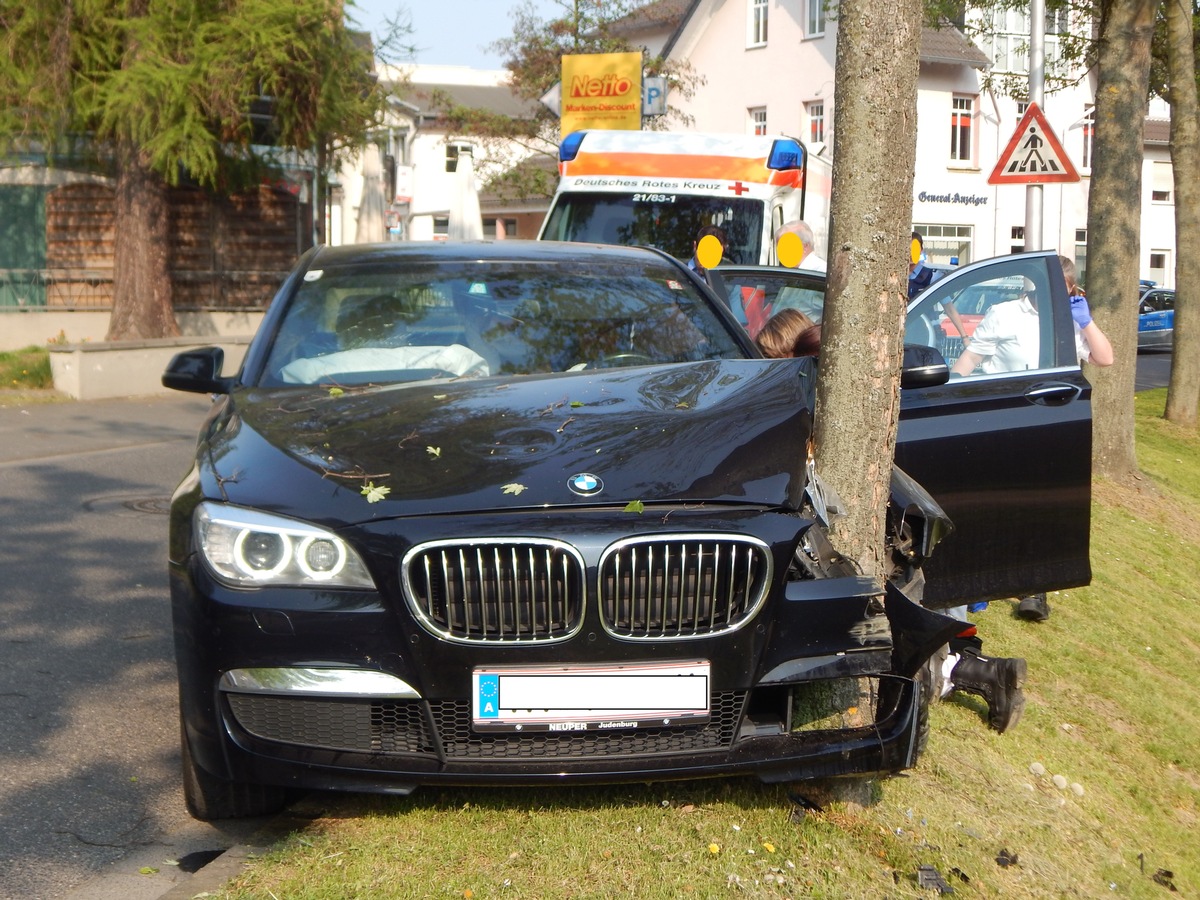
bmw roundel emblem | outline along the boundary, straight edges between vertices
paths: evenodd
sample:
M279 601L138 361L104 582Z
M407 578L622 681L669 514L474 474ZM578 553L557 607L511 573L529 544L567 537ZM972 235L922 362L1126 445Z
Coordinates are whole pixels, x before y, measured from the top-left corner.
M574 493L581 496L589 496L594 495L603 490L603 483L599 477L590 473L579 473L570 477L568 481L568 487Z

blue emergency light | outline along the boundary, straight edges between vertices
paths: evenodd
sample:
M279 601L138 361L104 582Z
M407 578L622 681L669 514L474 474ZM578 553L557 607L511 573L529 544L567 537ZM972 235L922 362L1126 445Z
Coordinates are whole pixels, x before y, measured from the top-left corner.
M559 155L560 162L568 162L574 160L578 153L581 144L587 132L585 131L576 131L566 136L560 144Z
M773 143L767 162L767 168L778 170L798 169L803 167L804 159L804 148L797 140L789 139L776 139Z

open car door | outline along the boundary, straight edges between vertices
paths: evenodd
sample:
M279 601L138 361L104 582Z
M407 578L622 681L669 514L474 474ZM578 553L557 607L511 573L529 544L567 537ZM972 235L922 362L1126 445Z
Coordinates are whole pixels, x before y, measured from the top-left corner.
M1078 360L1065 283L1054 251L998 257L955 270L909 303L904 342L937 348L952 367L992 307L1011 302L1033 303L1035 311L1022 368L985 372L981 367L941 385L903 389L895 463L929 491L953 520L956 531L941 543L926 567L925 605L936 608L1078 586L1090 582L1089 543L1091 467L1091 389ZM720 267L733 312L750 330L783 307L795 306L819 322L821 275L775 267ZM1011 307L993 313L993 322Z

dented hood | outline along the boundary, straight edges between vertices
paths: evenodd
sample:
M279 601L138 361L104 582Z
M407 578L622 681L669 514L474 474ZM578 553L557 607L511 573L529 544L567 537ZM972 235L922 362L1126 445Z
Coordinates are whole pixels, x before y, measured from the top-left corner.
M236 391L208 425L206 463L201 473L207 495L316 522L345 523L383 517L572 506L711 502L798 507L803 490L805 446L811 431L812 360L725 360L696 363L567 373L538 377L475 379L356 389L298 388ZM362 491L374 487L373 500Z

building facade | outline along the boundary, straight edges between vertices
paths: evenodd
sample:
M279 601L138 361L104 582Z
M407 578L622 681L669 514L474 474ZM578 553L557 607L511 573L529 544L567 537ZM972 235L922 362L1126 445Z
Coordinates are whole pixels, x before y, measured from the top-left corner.
M1026 105L987 87L985 75L1028 79L1029 15L1018 10L997 10L981 32L988 35L978 47L947 21L941 29L923 29L918 83L917 144L912 220L933 262L961 263L1025 249L1026 186L992 184L988 179L1026 110ZM663 47L669 57L688 60L707 80L691 101L680 101L698 131L783 133L800 137L814 154L836 153L836 113L834 99L837 23L820 0L694 0ZM1094 73L1080 73L1067 89L1046 91L1041 109L1081 180L1043 186L1042 248L1057 248L1086 273L1087 212L1093 130ZM1142 182L1141 276L1172 287L1174 278L1174 213L1166 105L1156 100L1148 109ZM1047 22L1046 69L1063 66L1057 37L1066 27L1084 27L1061 16Z

